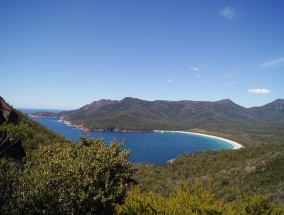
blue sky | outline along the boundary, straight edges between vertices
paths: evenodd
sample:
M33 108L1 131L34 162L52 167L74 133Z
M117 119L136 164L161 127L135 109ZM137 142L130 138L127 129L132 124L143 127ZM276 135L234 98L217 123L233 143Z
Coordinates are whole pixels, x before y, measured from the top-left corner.
M239 1L221 0L86 0L68 0L0 0L0 95L14 107L23 108L40 108L75 109L99 99L121 99L128 96L148 100L183 100L214 101L228 98L245 107L260 106L279 98L284 98L284 26L284 1L280 0Z

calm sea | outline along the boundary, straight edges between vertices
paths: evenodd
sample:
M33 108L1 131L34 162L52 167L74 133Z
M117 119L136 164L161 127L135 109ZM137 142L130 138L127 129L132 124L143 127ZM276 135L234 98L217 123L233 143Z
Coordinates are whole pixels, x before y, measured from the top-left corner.
M189 134L166 132L162 133L158 132L141 133L109 132L91 132L89 137L96 137L103 138L105 143L107 144L114 139L120 142L126 140L125 148L130 150L130 155L129 160L133 162L143 162L152 163L160 165L165 164L169 160L186 153L192 153L198 151L213 150L228 149L232 149L233 146L224 141L208 137L197 136L193 134ZM56 118L31 118L35 121L64 136L69 140L78 141L80 137L84 134L84 132L73 127L65 124ZM23 112L28 113L33 113L35 109L19 109ZM44 110L45 111L54 111L54 110ZM38 111L44 111L42 110L35 110ZM60 110L56 110L58 113Z

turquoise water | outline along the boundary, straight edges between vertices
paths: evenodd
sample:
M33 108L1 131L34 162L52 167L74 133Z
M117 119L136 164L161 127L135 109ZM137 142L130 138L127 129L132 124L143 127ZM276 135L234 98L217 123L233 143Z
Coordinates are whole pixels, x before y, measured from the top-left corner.
M91 132L89 136L103 138L106 144L107 144L114 139L120 142L124 140L126 141L125 148L130 150L131 152L129 160L133 162L143 162L152 163L160 165L165 164L169 160L186 153L192 153L198 151L213 150L228 149L232 149L233 146L224 141L208 137L205 137L192 134L188 134L167 132L149 132L145 133L133 132L125 133L127 132ZM78 141L80 136L84 135L84 132L73 127L66 125L56 118L31 118L34 120L54 131L64 136L70 140ZM31 113L27 111L22 112Z

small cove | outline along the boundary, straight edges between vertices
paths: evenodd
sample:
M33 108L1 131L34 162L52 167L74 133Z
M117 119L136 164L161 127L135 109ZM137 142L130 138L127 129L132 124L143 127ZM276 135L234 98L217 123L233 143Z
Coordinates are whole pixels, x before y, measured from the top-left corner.
M198 151L229 149L233 149L234 146L223 140L216 139L211 137L201 136L188 133L170 132L99 132L90 132L90 137L94 137L103 138L105 143L108 144L114 139L120 142L126 141L124 148L126 149L130 149L130 155L129 160L136 163L141 162L145 162L159 165L163 165L169 160L186 153L192 153ZM31 118L35 121L60 134L72 141L79 141L80 136L84 135L83 131L79 130L72 126L67 125L57 118ZM31 113L29 110L21 110L26 113Z

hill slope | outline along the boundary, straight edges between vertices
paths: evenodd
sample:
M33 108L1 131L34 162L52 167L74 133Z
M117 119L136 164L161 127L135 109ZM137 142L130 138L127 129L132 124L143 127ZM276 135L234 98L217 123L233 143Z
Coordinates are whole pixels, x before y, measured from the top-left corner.
M249 109L251 115L258 118L265 120L267 122L273 122L279 124L284 124L284 100L282 99L278 99L273 102L267 104L261 107L254 107Z
M62 143L69 142L64 137L50 130L36 122L30 119L24 114L16 110L6 103L4 99L0 96L0 157L6 157L13 158L17 160L22 160L22 158L32 150L36 149L39 145L44 144ZM11 127L5 127L5 125L11 125ZM14 124L17 127L13 127ZM21 135L18 133L24 133ZM21 137L25 136L26 138Z
M205 101L162 101L164 100L148 101L127 97L120 101L114 100L99 100L75 110L63 112L57 115L70 122L75 125L81 125L81 127L93 130L105 129L108 130L126 130L151 131L156 129L181 130L199 128L217 131L227 129L228 127L235 128L240 128L252 127L252 125L264 126L268 123L277 126L284 125L284 100L279 99L271 103L261 107L247 108L238 105L228 99L213 102ZM44 115L42 112L37 115Z
M184 181L192 183L197 179L204 185L213 186L218 198L223 198L228 199L236 198L229 193L233 190L251 194L260 194L264 195L274 202L283 205L284 201L283 191L284 187L283 178L284 180L284 147L283 143L275 144L269 144L251 145L239 150L229 150L215 151L199 152L192 154L183 155L176 158L174 163L168 164L162 167L148 164L136 164L137 171L135 175L138 185L143 192L148 192L153 191L164 195L168 195L174 191L176 185Z

